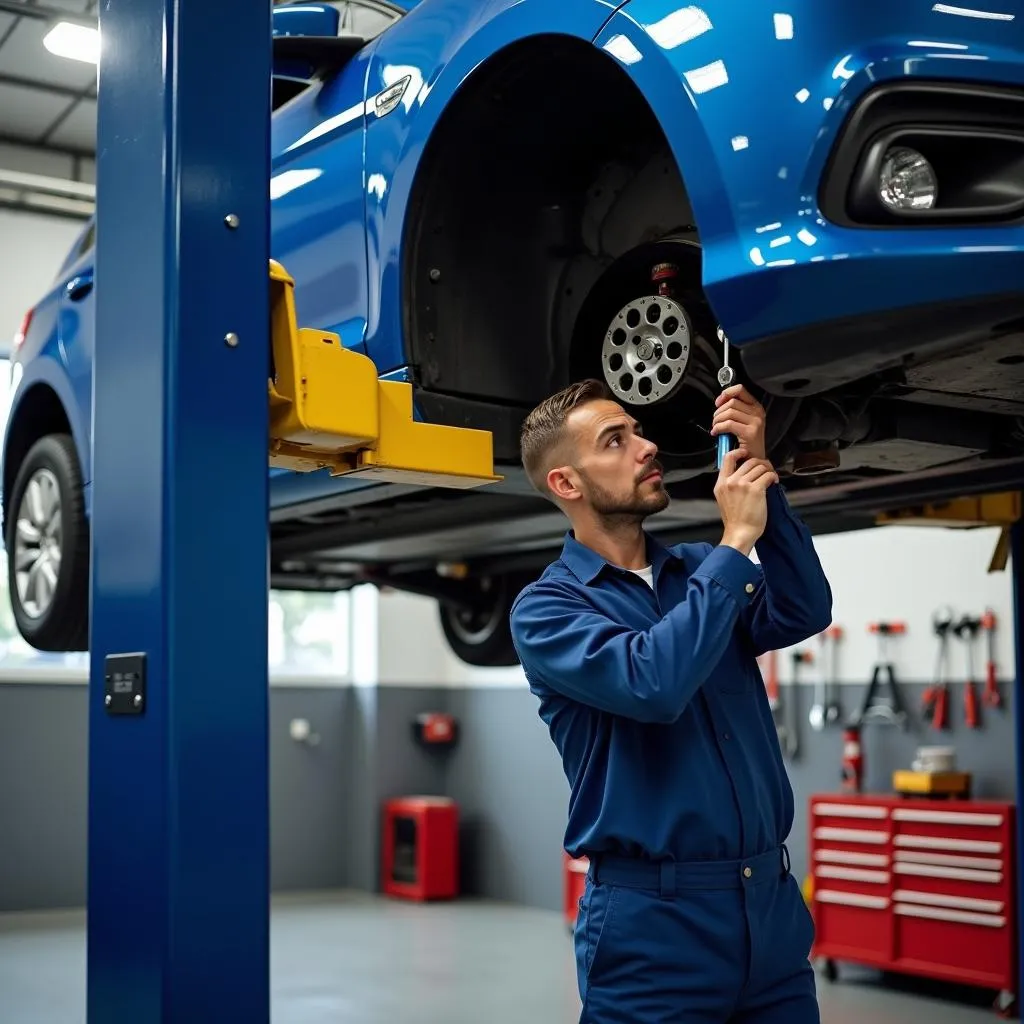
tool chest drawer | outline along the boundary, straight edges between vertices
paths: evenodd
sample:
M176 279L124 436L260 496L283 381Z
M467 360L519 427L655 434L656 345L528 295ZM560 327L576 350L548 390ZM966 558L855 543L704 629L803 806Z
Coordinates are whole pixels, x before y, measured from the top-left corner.
M925 975L1016 994L1015 811L1013 804L972 801L907 800L901 797L821 794L809 799L809 868L813 882L812 910L816 932L813 955L832 962L843 960L871 964L892 971Z

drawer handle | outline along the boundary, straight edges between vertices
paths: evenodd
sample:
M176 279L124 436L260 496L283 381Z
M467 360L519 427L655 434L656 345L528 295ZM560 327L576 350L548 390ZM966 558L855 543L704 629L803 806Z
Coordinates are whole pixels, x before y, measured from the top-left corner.
M987 927L998 928L1005 926L1005 917L947 909L943 909L931 907L896 905L893 910L899 915L970 924L975 924Z
M875 854L827 849L820 849L815 851L815 859L822 862L827 862L875 867L887 867L890 859L884 854Z
M1003 815L992 813L922 810L897 808L892 811L893 820L910 821L938 824L966 824L997 826L1003 823Z
M838 817L845 817L871 819L886 819L890 812L884 807L849 804L820 803L813 805L816 814Z
M959 839L948 837L938 837L907 835L899 835L894 838L894 844L900 847L953 850L965 852L1000 854L1003 849L1002 843L997 841L973 840Z
M816 827L814 834L815 839L826 839L874 845L885 845L889 839L889 834L884 832L861 829L849 829L827 827Z
M899 874L982 882L993 884L999 884L1003 878L1002 872L990 872L959 868L953 868L935 865L917 864L902 862L896 862L893 866L893 871Z
M1003 901L979 899L935 893L899 889L893 893L893 897L897 902L936 906L967 910L995 913L1001 912L1005 906Z
M1001 871L1004 865L1000 859L972 857L958 855L933 853L917 851L896 851L895 856L896 861L940 865L987 870Z
M874 871L856 868L851 868L825 865L816 867L815 873L818 877L843 879L853 881L870 882L884 884L890 880L890 874L886 871Z
M817 902L871 909L885 910L889 905L888 897L875 896L832 890L818 890L814 897Z

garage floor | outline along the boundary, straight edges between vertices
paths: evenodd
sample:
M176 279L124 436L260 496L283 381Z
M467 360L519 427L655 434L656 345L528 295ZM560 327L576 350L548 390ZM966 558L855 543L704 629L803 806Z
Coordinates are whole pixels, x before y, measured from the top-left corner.
M579 1013L571 941L558 913L465 900L453 905L418 906L357 894L317 894L274 898L272 922L272 1015L274 1024L395 1024L398 1020L426 1024L502 1024L530 1020L542 1024L575 1024ZM83 912L0 915L0 1004L4 1021L45 1024L85 1024L85 942ZM908 1024L928 1019L929 1024L971 1024L995 1019L983 1000L969 994L924 992L907 982L885 989L873 974L846 967L838 985L820 984L823 1024Z

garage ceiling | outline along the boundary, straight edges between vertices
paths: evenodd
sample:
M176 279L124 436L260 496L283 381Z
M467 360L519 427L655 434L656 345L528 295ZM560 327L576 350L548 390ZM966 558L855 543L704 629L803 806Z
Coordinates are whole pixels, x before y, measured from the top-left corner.
M92 157L95 151L96 119L96 69L94 65L56 56L44 48L43 38L54 25L45 15L61 12L75 19L95 22L98 0L0 0L0 141L83 157Z

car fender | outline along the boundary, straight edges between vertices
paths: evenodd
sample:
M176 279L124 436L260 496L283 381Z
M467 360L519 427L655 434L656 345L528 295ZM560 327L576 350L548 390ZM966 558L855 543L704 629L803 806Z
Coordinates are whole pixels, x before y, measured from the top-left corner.
M15 377L20 374L14 389L4 433L3 455L5 460L11 426L16 422L19 412L35 387L47 386L55 393L62 406L67 417L80 462L83 484L87 486L91 480L91 447L89 441L89 433L63 366L50 352L42 353L27 364L15 363L13 371Z
M400 104L384 117L371 117L367 127L365 157L367 251L370 286L367 347L382 373L398 368L405 362L401 272L402 244L418 169L429 139L455 94L465 87L484 63L515 43L540 35L567 36L590 42L620 4L611 0L495 0L430 0L388 29L380 40L369 69L367 110L373 110L375 97L407 75L410 80Z

